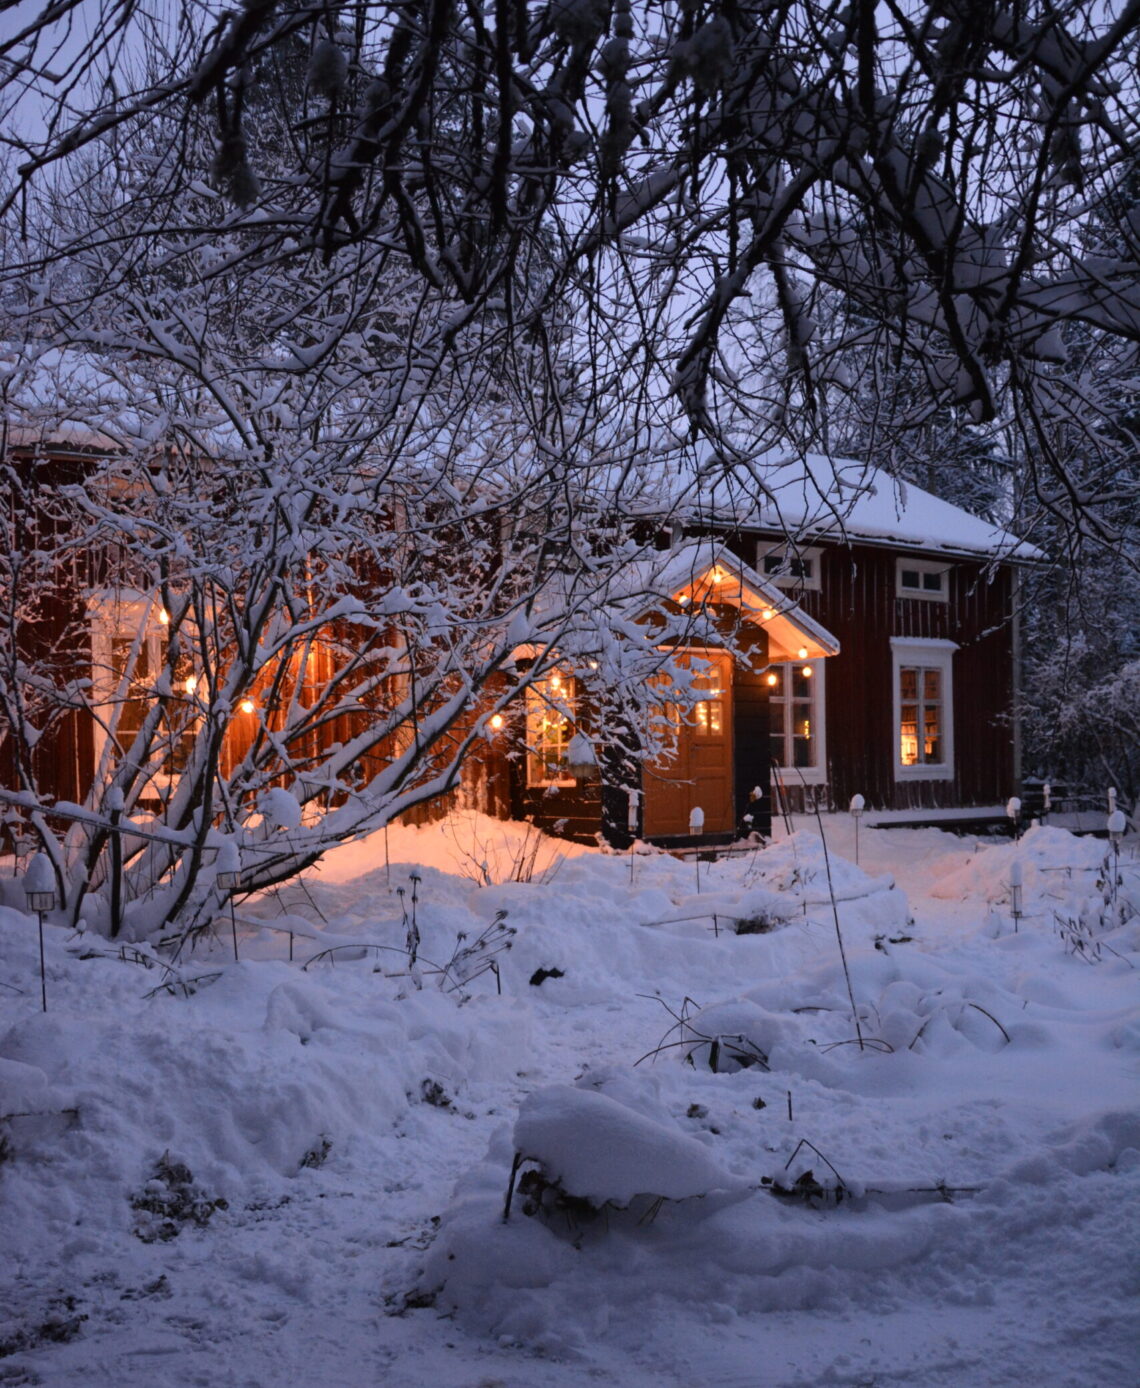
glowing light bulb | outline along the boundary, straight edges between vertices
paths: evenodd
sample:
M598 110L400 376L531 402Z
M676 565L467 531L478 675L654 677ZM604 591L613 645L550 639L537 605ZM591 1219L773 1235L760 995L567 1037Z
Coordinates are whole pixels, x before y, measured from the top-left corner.
M161 625L168 625L170 620L169 613L164 608L159 610L158 619Z
M246 699L240 702L240 710L244 713L249 714L255 712L255 705L253 701L249 699Z
M492 715L489 721L492 729L497 730L501 729L504 724L504 717L500 714L497 713Z
M805 647L800 647L797 653L798 659L805 660L808 656L808 649Z
M775 686L778 682L778 677L774 672L767 675L767 682L769 686Z
M763 621L769 621L775 616L773 609L769 608L764 608L761 613Z
M184 684L185 691L189 694L194 694L197 688L198 680L196 676L192 675L185 679Z
M804 665L801 672L804 678L810 678L813 674L811 665Z

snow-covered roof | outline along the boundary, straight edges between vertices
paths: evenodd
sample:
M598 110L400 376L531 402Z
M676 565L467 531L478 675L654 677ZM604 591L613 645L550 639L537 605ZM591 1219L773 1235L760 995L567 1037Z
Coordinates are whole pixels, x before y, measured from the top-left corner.
M710 462L677 477L675 517L688 523L719 524L791 534L800 542L829 538L847 543L864 542L957 555L1033 562L1046 557L1034 545L916 486L901 481L867 463L812 454L762 456L745 466Z

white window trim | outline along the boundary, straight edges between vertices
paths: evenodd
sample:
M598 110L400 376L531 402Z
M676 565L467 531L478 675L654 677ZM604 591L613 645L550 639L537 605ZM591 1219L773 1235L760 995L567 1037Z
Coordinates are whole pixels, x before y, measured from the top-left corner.
M953 654L959 648L957 643L946 639L891 637L890 641L892 652L892 758L895 781L954 780ZM943 740L944 760L939 763L925 763L904 767L900 758L901 715L900 671L905 665L939 669L942 676Z
M826 708L826 658L808 661L777 662L789 665L811 665L813 672L811 679L813 693L812 700L812 715L817 731L816 741L817 755L815 766L801 768L782 766L771 766L771 775L778 780L781 786L792 787L799 785L827 785ZM785 728L785 746L787 741L787 722Z
M896 592L899 597L924 601L949 602L949 576L952 565L944 561L937 561L896 557ZM942 575L942 586L939 592L931 591L920 588L904 587L902 578L903 570L917 571L920 575L936 573Z
M822 546L798 546L785 540L775 541L761 539L757 542L756 571L766 581L782 589L806 591L821 591ZM811 576L806 579L790 574L778 575L765 573L765 559L773 554L792 559L811 561Z

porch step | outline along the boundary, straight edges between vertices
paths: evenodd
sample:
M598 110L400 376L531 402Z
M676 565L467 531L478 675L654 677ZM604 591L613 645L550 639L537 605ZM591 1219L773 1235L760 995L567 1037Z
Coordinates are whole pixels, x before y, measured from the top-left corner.
M863 818L863 825L868 828L937 828L954 834L1007 835L1013 834L1014 824L1008 816L1004 805L904 810L868 811ZM1022 816L1022 828L1027 827L1028 821Z

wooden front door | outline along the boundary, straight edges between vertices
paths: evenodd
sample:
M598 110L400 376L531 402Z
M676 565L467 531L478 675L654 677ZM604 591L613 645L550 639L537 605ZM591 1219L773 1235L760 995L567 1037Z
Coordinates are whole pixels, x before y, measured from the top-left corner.
M732 660L727 653L709 650L699 652L698 659L708 667L694 677L694 686L702 693L698 705L674 718L675 756L646 764L643 773L643 834L647 837L689 835L691 810L698 805L704 812L704 833L731 832L735 826L733 759ZM682 654L678 663L688 666L691 656Z

